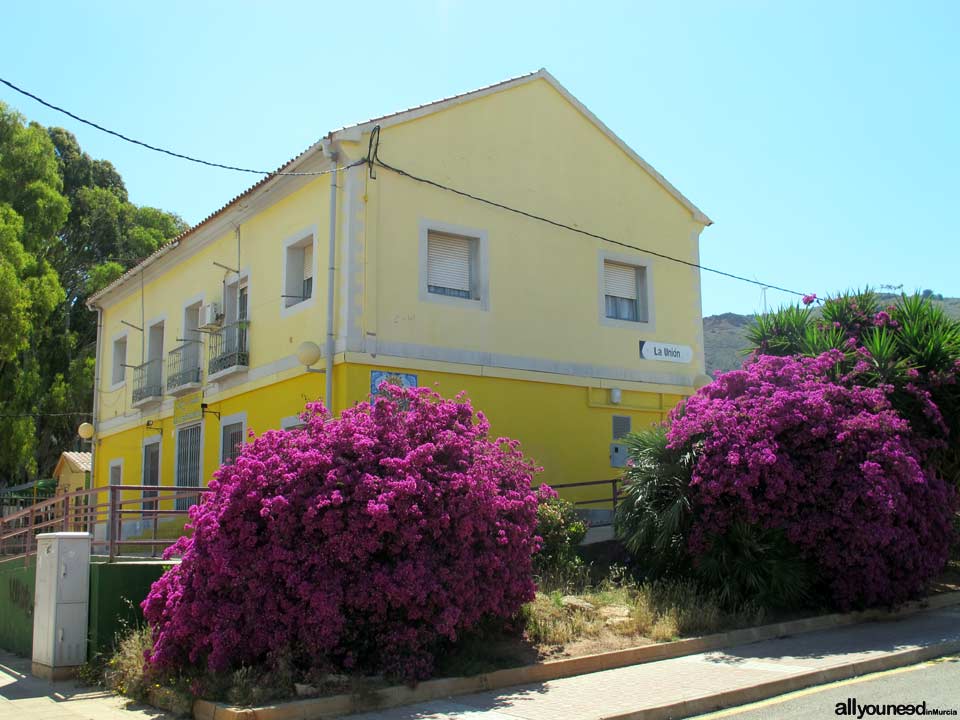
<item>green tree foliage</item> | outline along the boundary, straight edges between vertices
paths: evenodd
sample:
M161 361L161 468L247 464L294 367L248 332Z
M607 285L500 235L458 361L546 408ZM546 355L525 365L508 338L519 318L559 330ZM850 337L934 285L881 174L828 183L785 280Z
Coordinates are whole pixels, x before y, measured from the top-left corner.
M26 122L22 116L0 102L0 486L50 474L60 452L74 446L76 426L92 409L93 375L97 317L84 307L87 297L187 227L177 215L130 203L122 178L110 162L91 158L68 131Z
M536 534L542 538L541 548L534 557L534 571L541 580L557 580L570 574L582 565L582 560L576 551L587 532L587 524L578 516L574 504L558 497L549 497L541 500L538 506Z

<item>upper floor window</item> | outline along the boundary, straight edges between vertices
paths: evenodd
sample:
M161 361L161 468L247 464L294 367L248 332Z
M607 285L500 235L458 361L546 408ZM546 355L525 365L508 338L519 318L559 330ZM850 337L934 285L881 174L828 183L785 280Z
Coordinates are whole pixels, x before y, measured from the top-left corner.
M423 221L420 230L420 299L480 308L485 310L489 308L487 266L487 238L484 232L447 224Z
M285 243L284 254L283 308L289 308L313 298L314 258L315 235L311 233L304 237Z
M111 382L114 386L124 383L125 378L125 372L127 361L127 337L124 335L115 339L113 343Z
M634 322L647 322L649 318L649 310L647 304L647 268L608 260L603 261L604 309L605 317L609 319Z
M477 238L458 236L431 231L428 234L428 273L427 288L429 293L469 299L477 299L476 282Z

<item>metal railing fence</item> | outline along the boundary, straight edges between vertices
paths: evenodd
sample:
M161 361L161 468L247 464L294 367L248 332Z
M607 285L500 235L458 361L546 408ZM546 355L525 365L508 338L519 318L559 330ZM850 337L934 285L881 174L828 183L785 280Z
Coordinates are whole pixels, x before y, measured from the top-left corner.
M94 538L92 545L94 553L108 556L111 563L123 555L157 557L162 549L175 543L178 538L159 538L160 519L171 517L188 517L188 508L177 508L182 497L195 499L211 492L208 488L140 485L111 485L85 490L79 490L55 496L0 519L0 562L32 556L36 551L36 534L53 532L89 532ZM124 522L129 529L131 522L137 522L136 533L124 539Z

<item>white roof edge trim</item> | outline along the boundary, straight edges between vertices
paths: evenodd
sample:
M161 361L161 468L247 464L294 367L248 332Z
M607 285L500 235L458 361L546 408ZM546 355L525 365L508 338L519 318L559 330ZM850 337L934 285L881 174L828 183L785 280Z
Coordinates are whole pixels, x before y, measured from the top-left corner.
M713 225L713 221L691 201L626 143L571 93L544 67L535 72L510 79L500 83L413 108L380 118L368 120L358 124L344 127L331 133L331 137L337 140L347 140L348 133L352 136L357 130L368 132L375 126L387 127L411 121L460 104L540 79L546 81L626 154L651 176L672 196L691 213L695 221L705 226Z
M192 235L220 215L236 211L236 207L241 199L255 196L274 184L279 179L275 174L263 178L252 186L241 192L232 199L203 219L166 243L135 265L127 270L115 280L89 297L84 303L90 311L97 307L98 301L123 285L129 280L146 269L155 262L179 246L181 241ZM312 145L274 172L290 172L315 156L317 152L322 151L326 137L312 144Z

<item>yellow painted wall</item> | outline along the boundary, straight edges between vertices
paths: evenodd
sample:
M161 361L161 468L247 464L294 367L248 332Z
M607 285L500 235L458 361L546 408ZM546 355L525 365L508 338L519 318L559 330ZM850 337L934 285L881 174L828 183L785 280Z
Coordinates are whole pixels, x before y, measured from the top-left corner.
M321 341L325 320L326 283L325 252L329 218L329 177L320 176L294 194L279 201L241 224L239 269L250 273L248 302L250 361L253 366L266 365L291 355L303 340ZM202 294L205 302L222 302L224 280L227 274L216 262L232 267L237 267L237 242L235 232L230 229L197 253L144 285L141 304L140 284L137 278L129 280L129 293L122 299L106 306L103 319L103 342L101 350L99 420L106 420L131 413L133 369L126 369L124 386L111 391L113 341L118 333L127 332L127 365L138 365L146 359L141 351L141 332L121 324L124 320L143 329L153 320L165 316L164 356L179 344L175 339L183 337L183 311L188 300ZM282 241L314 226L318 235L312 300L283 316L281 312L283 261ZM205 373L207 354L205 350L202 354Z
M635 322L629 327L608 327L600 322L599 251L606 250L644 261L643 254L509 213L381 170L376 180L366 182L370 208L367 220L368 293L365 299L364 331L383 342L410 343L682 375L692 379L703 372L699 279L696 269L650 257L656 327L652 331ZM384 161L415 174L640 247L694 261L701 225L656 181L604 135L549 84L542 80L488 96L382 131L379 152ZM421 220L447 222L488 233L490 311L419 300L418 243ZM689 366L639 359L639 340L655 340L692 346L695 359Z
M371 369L403 369L448 397L464 390L492 422L493 432L520 439L526 452L544 467L543 482L560 483L610 479L619 473L609 463L612 415L630 415L636 430L662 419L703 372L699 275L697 271L528 219L401 178L382 168L374 181L362 166L340 176L336 331L340 347L334 381L335 412L368 397ZM701 226L677 200L545 81L538 80L383 130L379 155L387 162L442 182L647 249L696 261ZM325 326L328 176L319 177L278 201L253 197L241 221L241 269L250 271L250 372L204 388L204 400L224 417L245 410L249 427L257 432L279 426L280 418L298 413L306 400L322 397L324 375L306 374L290 357L304 339L322 343ZM202 229L169 256L181 259L143 287L133 278L124 293L105 300L94 477L97 485L106 484L110 460L124 458L124 484L140 484L146 420L163 429L160 482L172 485L175 447L170 402L140 412L131 408L132 371L127 370L124 388L110 390L112 340L126 321L139 326L166 314L165 351L178 344L185 301L203 291L204 301L221 300L224 271L213 264L236 265L236 236L225 226L213 243L192 255L185 250L208 230ZM420 299L420 222L437 221L484 231L489 243L489 311ZM654 324L611 327L601 321L600 251L604 250L650 265ZM282 240L313 225L317 232L313 304L288 317L281 315ZM688 365L640 360L639 340L653 340L691 346L695 360ZM209 414L205 419L203 479L208 480L219 463L219 422ZM512 370L476 359L477 352L537 361L554 367L553 372ZM471 362L427 361L402 352L404 346L473 354ZM582 370L591 366L674 379L644 382L608 379ZM366 153L367 136L341 147L341 164ZM128 328L128 364L141 361L140 333ZM589 499L607 491L590 489L566 493L572 499ZM610 387L623 390L620 406L608 405Z
M623 390L620 405L609 405L609 389L597 386L484 376L479 369L469 375L457 371L454 365L435 363L370 364L351 362L336 365L335 386L339 392L338 410L368 400L372 370L389 370L416 374L420 386L431 387L447 398L465 391L476 409L484 412L490 421L492 436L507 436L520 440L525 454L544 469L536 480L553 484L612 479L621 472L610 467L608 451L612 438L612 416L631 416L633 429L638 430L661 421L682 396L676 393L655 393L639 390ZM307 401L322 398L323 375L302 375L209 404L224 417L246 411L248 427L258 433L280 427L281 418L300 413ZM123 484L141 484L143 440L156 435L152 429L140 427L108 436L96 447L96 473L102 485L111 461L122 457L124 462ZM208 413L203 420L203 480L208 481L219 465L220 420ZM162 422L161 483L172 486L176 429L169 417ZM608 487L574 488L562 492L568 499L581 500L610 496Z

